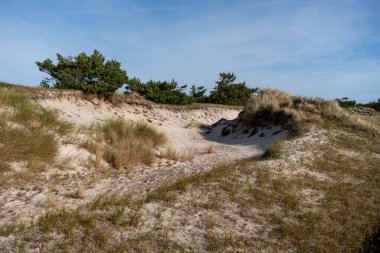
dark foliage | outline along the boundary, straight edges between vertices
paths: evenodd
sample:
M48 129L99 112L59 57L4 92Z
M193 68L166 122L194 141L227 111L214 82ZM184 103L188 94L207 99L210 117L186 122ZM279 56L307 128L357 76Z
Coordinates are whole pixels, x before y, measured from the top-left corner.
M379 112L380 112L380 97L377 101L373 101L366 104L359 104L362 106L371 108Z
M362 104L364 103L356 103L356 101L354 100L349 100L349 98L345 97L341 99L335 99L340 105L341 107L346 108L358 106L362 107L366 107L371 108L379 112L380 112L380 98L376 101L372 101L368 103Z
M194 85L193 84L190 90L190 95L193 99L195 102L202 103L207 101L207 96L205 95L206 89L202 86L197 87Z
M233 83L236 79L235 74L231 73L220 73L219 80L216 81L216 85L208 98L208 102L212 103L232 105L245 105L248 100L251 96L253 94L258 91L258 88L251 88L247 87L245 82L239 83Z
M194 102L193 98L187 95L183 90L188 86L186 85L178 87L178 83L174 80L170 82L166 81L155 81L151 80L146 83L141 82L141 80L135 77L132 79L128 80L128 83L126 87L126 93L132 92L136 92L143 96L147 99L153 101L157 103L172 104L190 104Z
M349 100L349 98L345 97L340 99L335 99L340 105L343 108L347 108L351 107L356 106L356 101L354 100Z
M42 62L36 62L39 70L48 74L51 78L45 78L41 83L41 87L50 87L64 89L71 89L82 90L87 93L93 93L102 95L109 97L113 95L117 89L122 87L123 84L127 82L128 78L125 70L121 69L121 63L115 60L105 61L105 58L96 49L91 56L87 56L84 52L75 57L64 57L57 53L58 64L54 65L51 59L47 59Z

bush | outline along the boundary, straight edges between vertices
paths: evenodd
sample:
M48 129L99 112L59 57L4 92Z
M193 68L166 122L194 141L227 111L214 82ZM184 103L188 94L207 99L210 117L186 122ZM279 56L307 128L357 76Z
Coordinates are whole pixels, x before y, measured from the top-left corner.
M121 64L115 60L105 61L105 58L96 49L91 56L87 56L84 52L75 57L64 57L57 53L58 62L55 66L50 59L47 59L42 62L36 62L37 65L40 71L44 72L51 76L50 78L45 78L41 83L41 87L51 87L63 89L72 89L81 90L87 93L93 93L109 97L113 95L117 89L122 87L122 85L126 83L128 79L126 71L120 68Z
M190 90L190 96L193 98L194 102L202 103L207 101L207 96L205 95L206 89L202 86L197 87L194 85L193 84Z
M372 101L366 104L358 104L359 106L368 107L373 109L379 112L380 112L380 98L376 101Z
M351 107L356 106L356 101L354 100L350 100L346 97L345 97L341 99L335 99L339 104L342 108L347 108Z
M236 79L235 74L231 73L220 73L219 80L215 82L217 84L211 92L207 102L214 103L232 105L245 105L249 99L254 93L258 91L258 88L251 88L247 87L245 82L241 83L233 83Z
M185 85L178 88L178 84L174 79L170 82L166 81L155 81L151 80L146 83L142 83L140 79L135 77L132 79L128 80L128 83L126 87L126 94L132 91L138 93L143 96L147 99L153 101L157 103L174 104L190 104L194 102L193 98L187 95L184 90L187 86Z
M342 108L359 107L364 107L371 108L379 112L380 112L380 97L377 101L373 101L366 103L356 103L356 101L354 100L349 100L346 96L345 98L339 99L335 99L339 104Z

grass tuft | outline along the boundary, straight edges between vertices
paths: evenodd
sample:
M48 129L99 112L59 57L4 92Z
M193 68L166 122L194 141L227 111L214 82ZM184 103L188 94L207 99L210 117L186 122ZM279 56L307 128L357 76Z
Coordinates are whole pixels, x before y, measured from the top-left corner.
M339 124L343 126L364 131L375 132L380 133L379 127L369 121L366 121L342 108L336 101L327 101L320 98L315 98L297 97L276 89L261 89L257 96L253 96L247 104L242 113L241 118L245 124L255 126L280 125L286 129L293 131L294 134L300 134L304 124L308 122L320 123L334 121L334 124Z
M140 164L149 165L153 163L155 157L154 150L166 142L166 138L163 134L159 133L152 127L144 123L140 122L135 123L126 121L120 118L118 119L112 119L108 120L102 124L94 124L90 127L90 131L95 131L93 138L88 139L81 143L81 147L85 148L95 155L95 159L94 164L96 168L101 168L103 159L115 169L131 168Z
M58 144L57 137L62 136L71 131L73 125L60 119L57 112L49 110L43 108L33 101L30 97L23 93L4 89L0 89L0 104L1 108L0 115L0 169L3 171L8 169L10 162L26 162L28 169L35 172L43 170L46 164L53 164L58 151Z

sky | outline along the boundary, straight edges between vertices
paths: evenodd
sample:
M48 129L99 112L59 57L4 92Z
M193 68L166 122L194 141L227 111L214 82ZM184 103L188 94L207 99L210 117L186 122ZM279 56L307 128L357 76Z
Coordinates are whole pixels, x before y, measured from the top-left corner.
M234 72L238 82L245 80L250 87L269 87L281 89L296 95L319 97L330 99L348 97L359 102L373 101L380 97L380 1L376 0L194 0L35 0L0 0L0 81L37 86L45 75L37 69L35 62L50 58L55 62L57 53L66 56L75 56L82 52L91 54L95 48L107 58L119 61L130 77L137 77L144 81L175 79L179 84L202 85L211 90L214 86L220 72Z

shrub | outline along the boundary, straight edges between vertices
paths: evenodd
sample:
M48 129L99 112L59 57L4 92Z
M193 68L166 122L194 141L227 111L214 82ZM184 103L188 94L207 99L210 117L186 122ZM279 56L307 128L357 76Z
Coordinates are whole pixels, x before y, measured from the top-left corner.
M346 97L339 99L335 99L339 104L342 108L347 108L351 107L356 106L356 101L354 100L350 100Z
M245 105L253 93L257 92L258 88L251 88L247 87L245 82L241 83L233 83L236 79L235 74L231 73L220 73L219 81L216 81L216 85L213 91L212 90L208 99L208 102L220 104L235 105Z
M115 60L105 61L105 58L96 49L91 56L87 56L84 52L75 57L64 57L57 53L58 62L55 66L50 59L47 59L42 62L36 62L39 70L48 74L51 78L45 78L41 83L41 87L51 87L63 89L72 89L81 90L87 93L93 93L109 97L113 95L117 89L122 87L123 84L127 82L128 78L125 70L121 69L121 64Z
M335 99L339 104L342 108L347 108L359 106L360 107L366 107L371 108L379 112L380 112L380 98L376 101L371 101L367 103L356 103L356 101L354 100L350 100L346 97L345 97L341 99Z
M380 98L376 101L372 101L368 103L364 104L358 104L359 106L368 107L373 109L379 112L380 112Z
M151 80L144 84L140 79L135 77L132 79L128 80L128 83L126 87L126 95L130 92L136 92L143 96L147 99L157 103L174 104L190 104L194 102L193 98L187 95L183 90L188 86L184 85L178 88L178 84L174 79L170 82L166 81L155 81Z
M202 86L197 87L194 85L193 84L190 90L190 96L193 98L194 102L202 103L207 101L207 96L205 95L206 89Z

